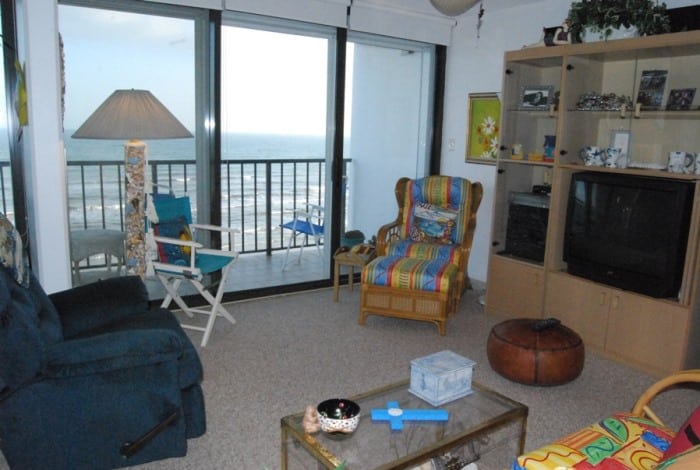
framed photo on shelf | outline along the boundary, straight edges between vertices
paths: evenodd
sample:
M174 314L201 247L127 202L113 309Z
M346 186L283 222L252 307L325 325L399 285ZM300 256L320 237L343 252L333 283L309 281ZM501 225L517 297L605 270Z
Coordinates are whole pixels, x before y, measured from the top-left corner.
M552 102L553 96L553 86L543 86L525 85L521 87L519 108L522 110L546 110Z
M631 131L624 129L615 129L611 131L610 147L615 148L621 149L620 155L620 159L628 165L630 161L631 137Z
M493 92L469 94L468 127L467 143L465 161L483 163L495 163L499 152L500 124L501 103L498 94Z
M661 108L663 100L665 87L668 74L668 70L646 70L642 72L638 94L636 102L640 104L642 109L653 110Z
M696 89L694 88L686 88L684 89L673 89L670 91L667 103L667 110L690 110L693 102Z

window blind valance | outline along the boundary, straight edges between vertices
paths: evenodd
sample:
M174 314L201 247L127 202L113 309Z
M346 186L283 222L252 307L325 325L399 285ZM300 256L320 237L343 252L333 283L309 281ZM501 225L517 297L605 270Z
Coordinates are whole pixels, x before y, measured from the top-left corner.
M395 0L393 4L384 0L353 0L348 25L349 30L365 32L441 45L447 45L451 44L452 30L456 23L456 19L443 16L436 12L427 0L419 6L410 9L402 6L406 0Z
M450 45L452 30L457 20L439 14L427 0L256 0L223 0L225 9L332 26L347 28L354 31L370 33L442 45Z
M225 0L225 9L295 20L337 27L347 27L347 10L352 0L232 0Z

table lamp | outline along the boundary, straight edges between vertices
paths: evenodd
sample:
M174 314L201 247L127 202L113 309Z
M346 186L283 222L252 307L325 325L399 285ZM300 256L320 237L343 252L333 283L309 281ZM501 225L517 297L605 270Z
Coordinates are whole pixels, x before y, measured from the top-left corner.
M163 104L150 91L130 89L114 91L73 134L73 138L113 140L127 140L124 145L126 189L125 218L126 242L126 273L143 276L146 272L145 239L144 225L146 188L150 188L150 181L147 182L147 145L140 139L162 139L189 138L193 136Z

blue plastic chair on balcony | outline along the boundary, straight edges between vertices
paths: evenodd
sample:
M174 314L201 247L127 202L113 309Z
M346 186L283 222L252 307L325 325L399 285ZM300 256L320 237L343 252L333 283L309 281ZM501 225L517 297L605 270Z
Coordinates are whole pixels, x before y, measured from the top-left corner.
M304 247L306 244L308 237L313 237L316 248L317 254L321 256L321 241L324 235L324 207L315 204L307 203L303 205L303 209L295 209L293 219L280 225L283 230L285 229L290 231L290 233L287 244L285 259L281 269L284 271L287 267L292 246L295 242L297 236L302 235L305 237L304 242L301 244L296 263L300 263Z
M157 248L157 259L150 261L154 273L168 292L160 307L166 308L174 301L188 317L193 318L195 313L209 316L205 327L192 324L181 324L182 328L204 332L201 347L207 346L217 316L222 316L235 325L235 320L221 304L226 282L229 272L239 255L235 250L233 235L240 230L219 226L192 223L192 217L189 197L176 197L165 195L154 195L153 202L155 213L151 215L152 236ZM228 250L207 248L197 240L197 232L220 232L228 235ZM189 307L183 299L179 291L184 280L190 283L208 303L209 307ZM215 295L212 295L202 283L206 277L221 271Z

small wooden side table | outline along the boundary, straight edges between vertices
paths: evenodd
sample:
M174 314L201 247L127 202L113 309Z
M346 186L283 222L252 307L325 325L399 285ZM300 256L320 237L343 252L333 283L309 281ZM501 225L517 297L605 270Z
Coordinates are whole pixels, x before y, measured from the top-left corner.
M334 295L333 300L338 303L339 297L339 283L340 269L341 265L349 267L348 283L352 291L354 287L354 267L362 268L369 262L376 257L375 247L368 244L360 244L350 247L341 247L334 253Z

